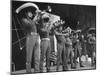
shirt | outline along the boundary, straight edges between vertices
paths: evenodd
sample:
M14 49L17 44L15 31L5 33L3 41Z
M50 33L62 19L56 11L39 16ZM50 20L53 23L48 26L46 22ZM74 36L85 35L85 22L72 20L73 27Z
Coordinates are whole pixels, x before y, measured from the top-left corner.
M34 21L28 18L22 18L21 22L22 22L23 27L24 31L28 34L32 32L35 32L36 34L37 30L36 25Z

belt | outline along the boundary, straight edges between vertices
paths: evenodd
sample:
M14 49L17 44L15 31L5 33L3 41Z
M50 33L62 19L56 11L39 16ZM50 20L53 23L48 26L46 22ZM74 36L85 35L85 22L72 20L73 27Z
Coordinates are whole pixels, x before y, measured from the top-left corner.
M51 40L48 38L43 38L40 40Z
M29 34L33 35L37 35L37 33L36 32L32 32Z

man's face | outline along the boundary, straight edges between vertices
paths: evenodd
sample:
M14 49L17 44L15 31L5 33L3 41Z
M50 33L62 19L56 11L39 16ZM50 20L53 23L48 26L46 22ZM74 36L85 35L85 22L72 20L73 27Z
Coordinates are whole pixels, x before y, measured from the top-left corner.
M27 13L28 17L32 18L33 15L32 12L29 12Z

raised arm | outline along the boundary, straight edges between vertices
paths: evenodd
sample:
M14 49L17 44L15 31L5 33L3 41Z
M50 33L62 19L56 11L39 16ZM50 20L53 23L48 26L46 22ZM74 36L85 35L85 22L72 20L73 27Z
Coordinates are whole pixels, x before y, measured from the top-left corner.
M56 35L64 35L62 36L70 35L67 33L61 33L55 30L56 31L54 31Z

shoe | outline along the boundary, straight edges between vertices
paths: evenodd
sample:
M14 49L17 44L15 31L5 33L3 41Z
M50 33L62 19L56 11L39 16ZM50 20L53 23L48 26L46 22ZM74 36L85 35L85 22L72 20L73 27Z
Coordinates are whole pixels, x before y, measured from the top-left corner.
M50 69L47 69L47 72L50 72Z
M47 70L47 72L50 72L50 70Z
M29 71L26 71L26 74L31 74L33 72Z
M65 71L69 71L67 70L62 70Z
M77 68L75 66L71 66L72 70L73 69Z
M93 63L92 62L91 67L95 67L96 65L97 64Z
M40 73L43 73L43 70L40 70Z
M81 64L80 67L84 67L85 66Z

